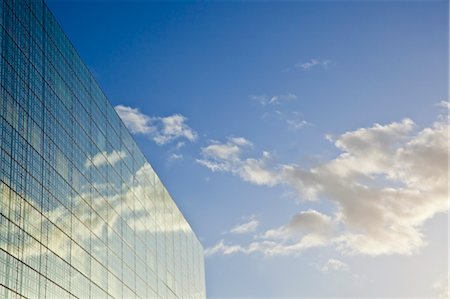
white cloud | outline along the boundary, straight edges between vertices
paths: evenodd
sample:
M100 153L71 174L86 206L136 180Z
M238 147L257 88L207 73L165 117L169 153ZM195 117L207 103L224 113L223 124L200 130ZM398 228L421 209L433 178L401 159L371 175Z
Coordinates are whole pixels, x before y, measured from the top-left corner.
M439 298L446 299L450 298L449 281L449 273L447 273L447 275L441 279L435 282L432 286L433 289L436 293L436 297Z
M448 101L443 100L439 102L438 105L438 106L443 107L449 109L450 109L450 102Z
M299 200L326 201L334 203L335 211L326 214L312 210L300 212L288 224L267 231L261 239L234 251L244 253L261 252L266 255L283 254L298 254L307 248L327 246L332 246L342 253L374 256L395 254L410 255L426 245L426 239L422 232L422 225L437 214L448 210L448 123L442 119L427 128L417 131L414 123L409 119L385 125L376 124L371 127L359 129L345 133L332 139L335 145L341 152L337 157L312 168L306 168L293 164L284 164L270 169L266 163L260 164L256 172L269 175L260 180L245 177L243 167L250 159L241 159L238 154L229 171L250 182L262 185L284 185L297 190Z
M329 259L320 269L320 271L324 272L335 271L348 271L350 268L347 264L339 260L335 259Z
M307 126L312 124L310 123L304 119L301 113L297 111L287 111L287 112L279 110L275 110L275 112L273 113L266 112L264 115L264 118L269 118L267 117L273 116L277 119L282 121L286 123L289 129L291 129L295 131L303 128Z
M328 242L328 237L333 229L332 224L333 222L331 218L314 210L309 210L298 213L288 224L278 228L266 231L262 236L259 236L259 240L253 242L246 246L231 244L225 244L223 240L219 241L216 245L207 249L209 254L228 254L239 253L249 254L259 252L266 256L285 255L297 255L310 248L326 246Z
M178 150L185 146L186 143L182 141L181 141L177 142L177 143L175 147L176 150Z
M290 128L295 129L293 130L298 130L303 128L304 127L309 124L308 122L304 120L288 119L286 121Z
M153 118L155 125L158 129L153 136L153 140L158 144L165 144L173 140L183 137L192 142L197 139L197 133L193 130L186 124L187 118L179 114L175 114L167 117L161 117Z
M159 145L163 145L180 138L184 138L192 142L197 139L197 133L186 124L187 118L180 114L176 114L165 117L151 117L140 112L138 108L134 108L118 105L115 109L127 128L134 134L144 134L149 136ZM176 148L181 148L185 143L179 142Z
M204 251L205 256L209 256L218 253L225 255L233 254L234 253L239 252L243 249L238 245L231 245L225 244L225 240L220 240L217 244L212 247L208 248L207 247Z
M328 65L330 61L326 59L321 59L313 58L306 62L298 63L294 65L294 67L303 69L304 71L308 71L313 68L319 66L323 66L321 67L326 68Z
M85 163L85 167L88 168L92 166L100 167L108 163L108 162L112 165L116 164L118 162L126 157L126 153L123 151L115 151L115 150L109 154L106 151L97 153L97 154L90 159L87 159Z
M228 243L227 245L222 239L213 246L205 249L205 255L210 256L216 254L228 255L238 253L250 254L257 253L261 253L266 256L294 255L298 255L307 249L315 247L325 246L326 243L323 237L315 235L307 235L298 242L290 244L285 244L269 240L257 241L253 242L246 246Z
M273 185L277 183L277 178L272 171L268 169L267 165L270 159L270 156L268 152L263 152L262 157L258 159L248 158L242 158L242 153L244 148L250 147L253 143L242 137L237 138L228 138L228 142L222 143L215 141L211 144L201 149L202 158L197 160L198 163L208 168L214 172L229 172L239 176L246 181L259 185Z
M230 141L226 143L214 143L206 147L202 148L202 156L212 158L214 159L228 161L237 160L240 153L242 145L236 143L232 140L228 140Z
M249 96L249 99L257 102L264 106L276 104L281 104L279 103L290 101L297 100L298 98L295 94L289 93L285 95L274 95L270 96L264 95L253 95Z
M248 158L240 161L237 169L237 173L246 181L259 185L265 185L272 186L278 183L278 177L274 172L269 170L267 165L271 155L267 152L263 152L262 157L258 159Z
M230 233L239 234L243 234L248 233L255 232L258 226L259 226L259 222L253 214L247 222L239 224L233 227L230 231Z
M121 105L116 105L115 109L119 116L122 120L127 128L129 129L131 133L136 134L140 133L142 134L146 134L150 133L154 131L154 129L151 124L151 118L148 116L140 112L138 108L133 108Z
M228 139L233 143L239 146L251 146L253 145L252 142L251 142L243 137L232 137Z
M173 153L169 156L169 160L172 161L181 160L183 159L183 155L181 154Z
M298 190L300 198L307 200L318 200L326 198L336 203L339 209L336 218L344 229L336 236L330 239L330 244L334 242L342 252L353 254L378 255L385 254L411 254L427 244L420 229L424 222L436 214L447 210L448 180L448 145L447 140L448 126L440 122L413 135L414 123L407 119L401 122L382 126L377 124L370 128L365 128L343 134L334 143L342 152L338 157L315 168L305 169L295 165L284 165L282 172L283 181Z

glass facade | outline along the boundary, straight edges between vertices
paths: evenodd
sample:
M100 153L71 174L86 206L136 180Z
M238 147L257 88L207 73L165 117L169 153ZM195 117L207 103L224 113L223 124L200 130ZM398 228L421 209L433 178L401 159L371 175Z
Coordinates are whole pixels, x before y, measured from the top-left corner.
M0 0L0 211L0 298L205 298L204 263L202 247L192 230L85 65L45 4L36 0Z

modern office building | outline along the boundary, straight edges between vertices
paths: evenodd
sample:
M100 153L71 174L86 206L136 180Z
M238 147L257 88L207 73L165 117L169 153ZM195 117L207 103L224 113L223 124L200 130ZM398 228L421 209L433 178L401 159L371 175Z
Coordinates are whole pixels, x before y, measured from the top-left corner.
M202 247L185 219L83 62L46 5L40 0L0 0L0 70L0 298L188 298L198 299L205 298L204 264Z

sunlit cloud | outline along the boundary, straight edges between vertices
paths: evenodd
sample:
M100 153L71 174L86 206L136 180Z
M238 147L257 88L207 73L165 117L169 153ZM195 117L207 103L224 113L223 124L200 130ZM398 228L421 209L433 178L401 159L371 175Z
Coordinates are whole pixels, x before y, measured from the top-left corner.
M264 173L264 180L249 179L242 174L243 164L251 158L243 159L237 154L229 172L239 176L246 181L269 186L280 185L297 190L298 201L332 201L337 209L325 213L313 210L301 211L287 224L266 231L261 238L248 245L238 245L239 251L233 244L223 243L222 250L232 247L234 252L250 253L258 252L268 255L298 254L309 248L317 247L332 246L342 253L374 256L395 254L408 255L415 253L427 244L422 228L425 222L438 214L448 210L448 122L440 119L429 127L418 130L412 120L408 119L384 125L376 124L370 127L354 130L329 139L341 153L333 159L311 168L304 168L295 164L282 164L270 168L267 163L260 163L256 173ZM219 159L219 163L224 163L223 159Z
M238 245L230 245L226 244L224 240L220 240L217 244L212 247L205 249L204 252L205 256L210 256L214 254L220 253L224 255L234 254L233 253L239 252L243 249Z
M153 139L157 144L162 145L170 142L176 139L180 138L184 138L192 142L197 139L197 133L186 124L187 118L179 114L175 114L167 117L158 117L152 118L154 124L157 129L153 135Z
M252 143L243 137L237 138L230 138L225 142L215 142L201 149L201 158L196 160L200 164L215 172L228 172L237 175L246 181L259 185L273 185L277 183L277 177L269 170L268 165L270 158L270 154L267 152L263 152L262 157L258 159L250 158L243 158L242 156L244 149L252 146Z
M235 234L243 234L255 232L259 225L259 221L256 217L255 215L252 215L246 222L239 224L233 227L229 232Z
M155 130L151 123L151 118L148 116L140 112L139 108L133 108L121 105L116 105L115 109L119 116L122 120L127 128L129 129L131 133L136 134L149 134Z
M154 142L160 145L166 144L178 139L183 138L191 142L196 141L198 134L186 124L188 119L184 116L180 114L175 114L165 117L151 117L142 113L138 108L133 108L121 105L117 105L115 109L127 128L134 134L143 134L152 138ZM184 144L183 142L178 142L176 146L177 148L181 148Z

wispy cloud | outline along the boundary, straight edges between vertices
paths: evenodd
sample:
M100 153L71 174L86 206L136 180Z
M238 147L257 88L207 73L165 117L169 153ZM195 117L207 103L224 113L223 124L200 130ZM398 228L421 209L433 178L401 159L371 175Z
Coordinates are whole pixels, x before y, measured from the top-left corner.
M278 118L286 123L291 130L299 130L307 126L312 124L310 123L304 119L303 118L301 114L297 111L284 112L280 110L276 110L275 113Z
M204 251L205 256L211 256L211 255L219 253L225 255L229 255L241 251L241 247L238 245L232 245L226 244L224 240L223 239L219 241L218 240L217 244L212 247L208 248L207 247Z
M239 224L233 227L229 232L235 234L242 234L255 232L258 226L259 226L259 222L256 217L255 215L252 215L246 222Z
M439 102L438 105L438 106L446 108L450 110L450 102L448 101L443 100Z
M183 159L183 155L182 154L172 153L171 155L170 153L169 160L170 161L182 160Z
M257 102L263 106L279 104L283 102L291 101L296 100L298 99L297 95L290 93L283 95L274 95L270 96L266 95L253 95L249 96L249 99Z
M135 108L119 105L115 107L115 109L122 120L131 133L136 134L143 134L149 136L159 145L163 145L180 138L186 139L192 142L196 140L198 135L195 131L186 124L188 119L184 116L180 114L175 114L165 117L151 117L142 113L138 108ZM180 147L185 144L180 142L176 145Z
M201 158L196 160L200 164L208 168L214 172L229 172L239 176L244 180L259 185L273 185L277 183L277 179L270 170L269 172L267 165L270 159L270 154L267 152L263 152L262 157L258 159L248 158L243 158L242 156L244 149L252 146L252 143L243 137L229 139L223 143L216 141L209 145L201 149Z
M324 272L335 271L346 271L350 270L350 268L347 264L342 261L335 259L330 258L320 269L320 271Z
M302 113L298 111L287 111L284 109L277 109L273 111L265 111L261 118L268 121L275 121L284 123L287 128L292 131L298 131L308 126L313 125L304 118Z
M260 164L258 172L266 174L265 180L250 180L241 174L243 160L238 157L237 170L229 171L240 176L245 180L263 185L285 185L298 191L298 198L302 201L316 201L331 200L337 207L331 214L313 210L301 211L287 224L267 231L257 240L248 245L233 246L233 252L251 253L260 252L266 255L300 254L305 249L315 247L332 246L342 253L374 256L395 254L410 255L426 245L422 229L423 224L435 215L448 210L448 135L449 127L446 119L441 118L431 126L418 131L413 121L409 119L384 125L376 124L370 127L347 132L333 139L334 144L341 153L335 158L309 169L295 164L284 164L269 168L267 163Z
M308 71L315 67L321 66L323 68L327 68L330 62L329 60L325 59L311 58L309 61L297 63L293 66L296 68L300 68L305 71Z
M291 119L287 119L286 121L290 128L295 129L293 130L298 130L303 128L304 127L309 124L307 121L303 120Z
M289 223L280 227L266 231L262 236L259 236L259 240L253 242L246 246L227 243L222 240L212 247L216 250L209 250L209 254L225 254L225 250L229 254L240 252L246 254L257 253L261 253L267 256L286 255L297 255L307 249L314 247L321 247L327 245L329 236L333 228L333 220L328 216L314 210L303 211L294 216Z
M177 143L175 147L176 150L178 150L185 146L186 143L182 141L181 141L177 142Z

